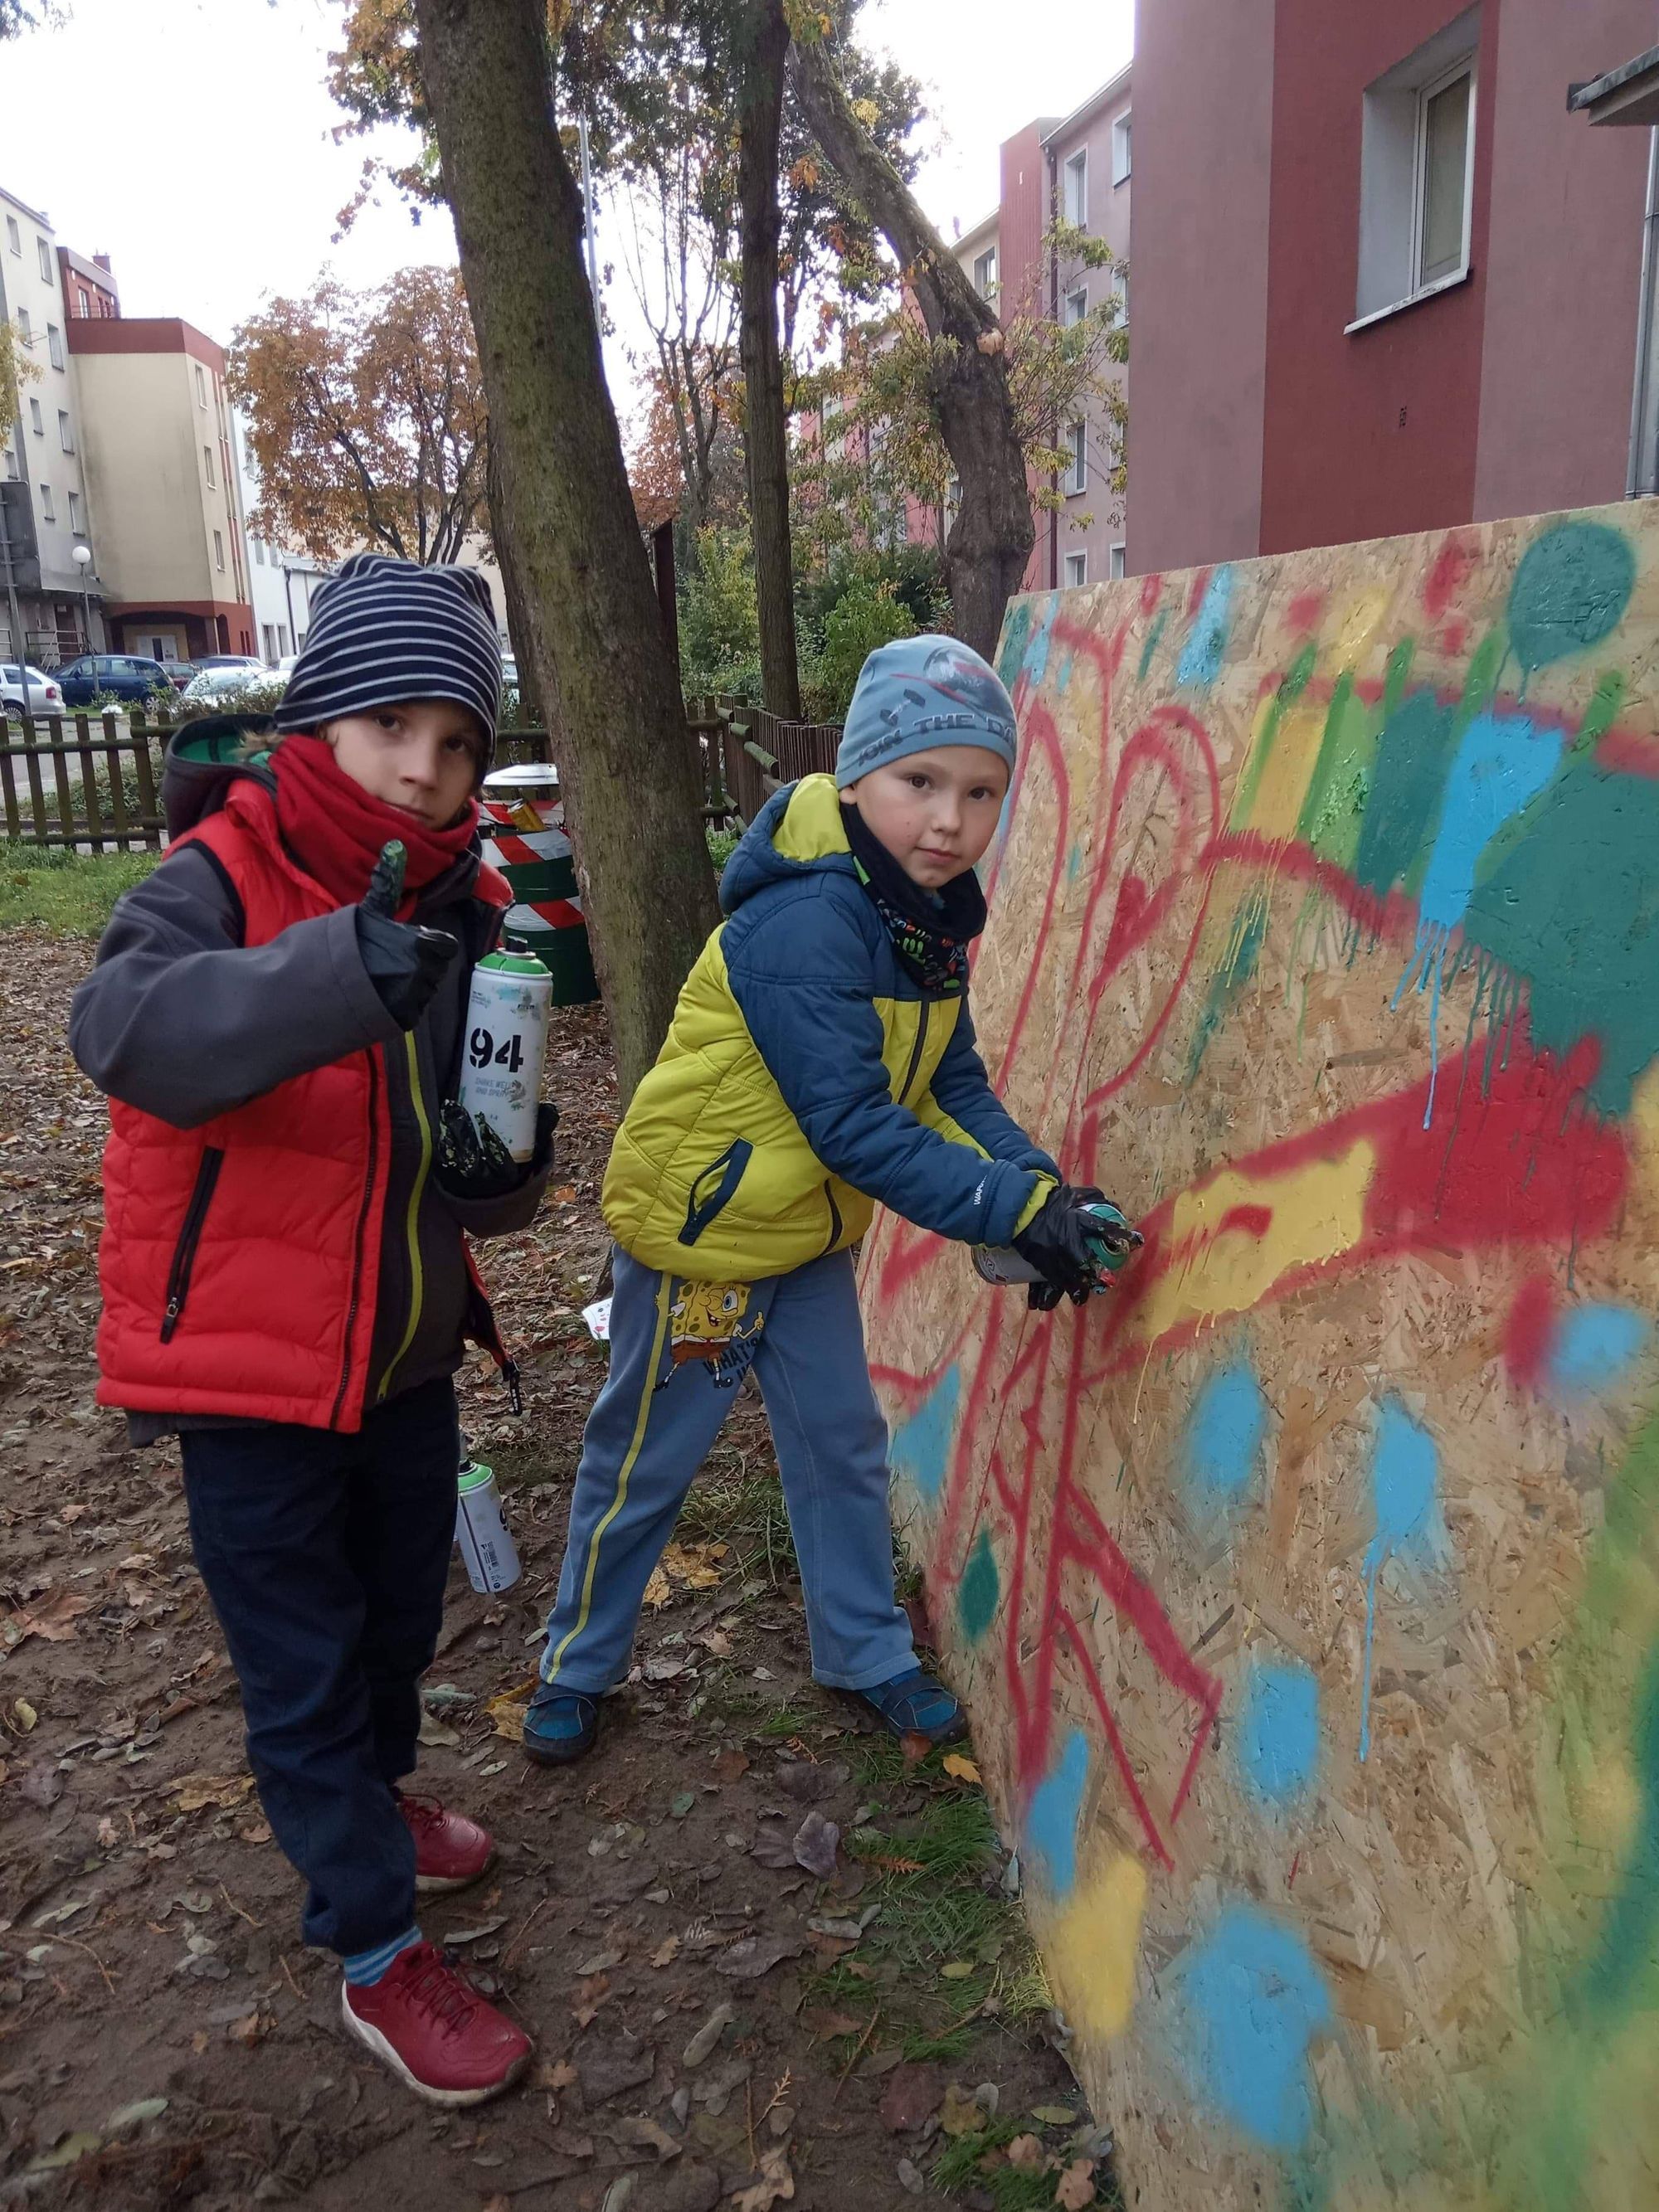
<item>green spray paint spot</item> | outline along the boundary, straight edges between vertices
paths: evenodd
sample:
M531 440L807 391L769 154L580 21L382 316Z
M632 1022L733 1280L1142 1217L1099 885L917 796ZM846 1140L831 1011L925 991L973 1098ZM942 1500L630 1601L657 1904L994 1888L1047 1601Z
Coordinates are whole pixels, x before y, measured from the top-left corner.
M1012 606L1006 616L998 665L998 672L1006 688L1011 689L1019 672L1024 656L1031 618L1030 601L1022 601Z
M1508 615L1510 643L1526 675L1601 641L1619 625L1634 585L1636 568L1633 550L1622 533L1603 524L1569 521L1547 532L1529 546L1519 566L1510 595Z
M1603 672L1598 678L1573 745L1569 749L1575 753L1589 753L1613 725L1623 706L1626 690L1626 678L1623 670L1613 669Z
M1198 1073L1206 1050L1238 994L1255 975L1270 916L1267 894L1257 889L1250 892L1236 912L1225 950L1218 964L1194 1036L1188 1073L1188 1082Z
M1160 641L1168 620L1168 608L1159 610L1154 620L1141 653L1138 672L1138 681L1142 683L1146 681L1152 661Z
M963 1635L970 1644L977 1644L987 1632L994 1616L1000 1596L1000 1582L988 1530L981 1529L959 1586L957 1603L958 1615Z
M1355 695L1352 672L1343 672L1334 688L1320 751L1297 820L1296 836L1324 859L1352 871L1381 726L1374 711Z
M1246 826L1266 768L1274 747L1286 708L1303 694L1316 671L1317 647L1310 642L1281 679L1257 741L1248 759L1237 785L1230 817L1232 827Z
M1383 896L1404 878L1425 847L1456 739L1457 715L1425 689L1408 693L1388 714L1378 745L1355 858L1355 874L1361 885Z
M1533 1041L1563 1058L1587 1036L1598 1042L1601 1059L1588 1095L1599 1111L1618 1116L1628 1112L1635 1080L1659 1052L1659 879L1653 865L1659 846L1659 782L1604 772L1577 757L1493 843L1464 919L1464 939L1528 981Z

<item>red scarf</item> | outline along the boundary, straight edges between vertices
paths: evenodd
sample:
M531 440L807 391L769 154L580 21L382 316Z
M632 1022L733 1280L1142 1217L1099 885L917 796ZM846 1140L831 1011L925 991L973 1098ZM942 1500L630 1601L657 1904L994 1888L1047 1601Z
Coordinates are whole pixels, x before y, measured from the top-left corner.
M390 840L401 841L406 850L405 897L400 914L411 910L416 895L447 872L470 850L480 812L476 799L469 799L459 819L445 829L432 829L375 798L340 769L331 746L310 733L285 736L270 757L276 781L276 811L282 834L304 868L342 904L356 904L363 897L382 847Z

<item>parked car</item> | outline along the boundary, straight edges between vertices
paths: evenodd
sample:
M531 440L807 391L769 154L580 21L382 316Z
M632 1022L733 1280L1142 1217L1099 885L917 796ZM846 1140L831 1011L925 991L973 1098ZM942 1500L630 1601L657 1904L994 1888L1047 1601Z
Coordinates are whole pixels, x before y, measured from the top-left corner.
M60 685L32 664L0 664L0 715L20 718L26 710L31 716L61 712L64 702Z
M158 660L132 654L85 654L59 669L58 678L64 701L71 707L86 707L100 697L113 696L125 702L143 704L159 694L166 700L174 696L172 680L166 666Z
M196 664L185 661L169 660L162 664L176 691L183 692L198 672Z
M207 700L228 702L255 687L283 687L284 680L279 673L258 662L219 662L198 663L198 671L184 690L182 702L194 703Z
M237 669L246 669L263 672L265 665L257 657L243 655L210 655L198 656L193 665L198 672Z

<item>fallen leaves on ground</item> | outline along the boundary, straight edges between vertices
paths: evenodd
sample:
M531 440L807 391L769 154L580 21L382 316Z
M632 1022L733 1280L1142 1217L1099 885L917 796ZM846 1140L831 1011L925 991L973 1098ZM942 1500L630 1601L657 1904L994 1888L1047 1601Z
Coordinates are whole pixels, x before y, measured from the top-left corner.
M1040 2169L1045 2162L1045 2153L1040 2138L1033 2134L1027 2133L1014 2136L1006 2147L1006 2155L1010 2165L1022 2170L1033 2171Z
M75 1634L75 1620L92 1608L93 1599L59 1590L50 1595L38 1606L21 1607L0 1622L0 1654L9 1654L33 1635L54 1643L66 1640Z
M1097 2194L1093 2181L1094 2161L1085 2159L1078 2159L1066 2166L1058 2177L1054 2202L1066 2212L1080 2212L1095 2203Z
M216 1810L229 1809L240 1803L252 1791L253 1785L252 1775L227 1777L198 1772L182 1777L174 1786L174 1802L178 1810L187 1814L210 1807Z
M779 2145L768 2148L762 2155L757 2182L733 2193L731 2202L737 2212L769 2212L776 2202L791 2200L794 2195L794 2178L788 2161L787 2145Z
M946 2087L939 2114L940 2129L948 2136L956 2138L978 2132L985 2124L985 2113L972 2092L966 2089L959 2083L952 2081Z
M949 1753L942 1760L942 1771L946 1776L970 1784L980 1784L981 1780L981 1770L972 1759L957 1753Z

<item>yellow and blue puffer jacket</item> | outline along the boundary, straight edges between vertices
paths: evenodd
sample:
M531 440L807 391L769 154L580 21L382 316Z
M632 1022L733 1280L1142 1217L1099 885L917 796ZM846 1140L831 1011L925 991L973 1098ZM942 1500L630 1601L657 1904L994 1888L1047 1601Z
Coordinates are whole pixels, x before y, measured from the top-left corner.
M726 921L712 934L681 992L667 1040L619 1127L603 1187L603 1212L616 1242L643 1265L696 1281L750 1281L787 1272L863 1237L878 1201L914 1223L962 1242L1006 1244L1060 1171L997 1102L977 1052L964 995L927 995L899 959L851 859L834 779L818 774L775 793L734 851L720 886Z

